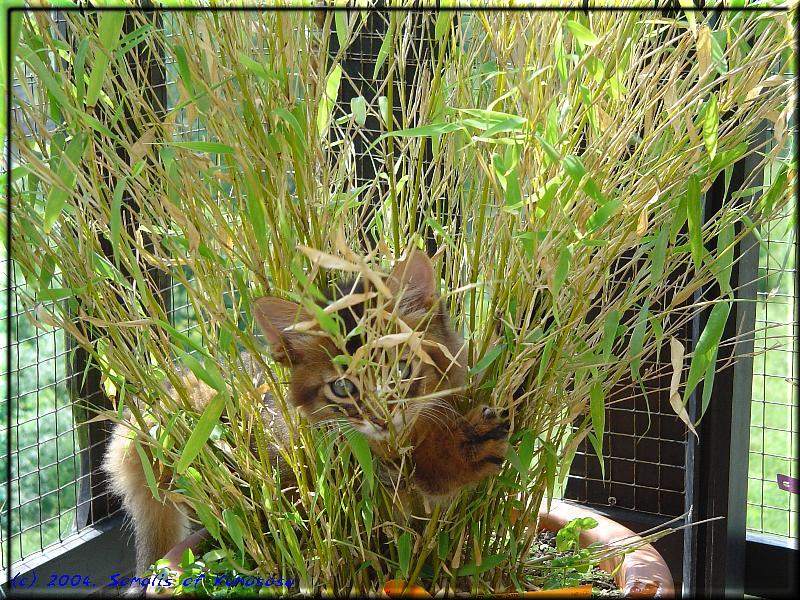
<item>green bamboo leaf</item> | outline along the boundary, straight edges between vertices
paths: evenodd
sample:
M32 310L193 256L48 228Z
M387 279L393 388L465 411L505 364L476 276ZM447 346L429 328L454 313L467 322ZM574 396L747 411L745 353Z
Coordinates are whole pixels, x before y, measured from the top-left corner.
M84 150L86 138L83 134L76 134L70 141L55 166L55 173L57 178L61 183L53 186L48 195L46 202L43 226L45 233L49 233L65 206L69 196L74 186Z
M545 372L549 366L549 361L553 346L553 339L551 338L546 342L542 352L539 369L537 375L537 384L541 383L543 376Z
M114 49L119 41L126 13L121 11L100 12L98 28L99 44L100 48L96 54L86 91L86 105L91 108L97 103L103 83L106 79L107 69Z
M119 269L120 259L122 213L122 202L123 196L127 183L127 177L122 177L117 183L114 190L112 200L110 225L112 249L115 266Z
M689 239L692 257L695 267L695 271L699 273L702 263L704 252L702 233L702 201L699 180L696 174L692 174L689 178L686 197L686 204Z
M788 175L786 164L783 164L768 191L763 197L761 201L761 213L764 218L768 218L772 217L776 200L786 191Z
M215 540L219 540L220 534L219 521L213 515L208 507L200 503L199 503L194 508L202 524L209 532Z
M198 141L191 141L181 142L177 141L175 142L169 142L168 145L198 152L216 154L231 154L234 152L234 148L228 145L216 142Z
M732 291L730 285L733 263L733 256L735 233L735 227L734 223L726 223L721 229L717 237L717 258L714 267L714 273L719 283L722 294L728 294Z
M175 471L181 475L201 451L219 420L225 407L226 396L218 392L206 407L196 424L186 443L179 459L175 466Z
M150 460L138 440L137 439L134 443L136 450L139 456L144 473L147 485L155 499L160 501L156 479Z
M621 312L617 309L609 311L604 323L603 335L600 347L602 358L604 361L608 361L611 357L612 348L617 336L617 333L621 317Z
M649 299L647 299L641 308L631 336L629 350L631 374L635 380L639 380L640 376L640 368L642 360L641 355L643 348L649 312Z
M335 105L338 94L342 71L342 67L338 64L333 67L326 79L325 92L320 99L317 115L317 128L318 134L322 137L327 132L329 120L331 116L333 108Z
M78 106L82 106L84 102L86 82L85 73L85 62L89 47L89 39L85 38L80 41L77 49L74 66L74 75L76 90L76 102Z
M731 305L730 299L716 302L711 312L694 350L685 388L684 398L688 398L706 372L717 352L722 335L730 313Z
M457 572L457 576L472 576L481 574L495 568L504 562L508 558L500 555L491 555L489 556L483 557L481 564L477 565L473 562L467 564L460 567Z
M356 96L351 101L351 111L357 124L362 127L366 124L366 100L361 96Z
M334 14L334 21L337 38L340 48L344 48L347 44L348 34L347 13L343 11L336 11Z
M535 133L535 137L542 147L552 164L559 164L561 161L561 156L550 143L545 140L539 133Z
M191 338L182 332L178 330L168 322L158 319L154 319L154 322L167 331L170 335L170 336L199 354L207 358L210 358L210 354L199 344ZM185 349L176 345L180 351Z
M459 130L464 129L464 125L460 122L438 122L427 125L388 132L382 135L381 139L392 137L397 138L403 138L426 137L448 133Z
M293 113L282 107L274 109L274 115L285 121L296 135L298 140L303 140L305 137L303 128L299 120Z
M582 44L588 46L595 46L599 41L599 39L593 32L583 25L573 20L567 20L566 26L575 38Z
M618 211L622 204L622 200L618 198L608 201L599 207L589 218L586 223L587 231L592 232L598 229L607 223Z
M191 72L186 55L185 50L182 45L176 44L173 48L173 52L180 76L188 94L191 97L195 96L196 92Z
M243 53L238 53L239 60L242 65L256 76L266 81L272 81L278 79L279 77L277 73L268 69L261 64L250 57Z
M387 35L385 35L377 55L375 65L373 72L373 79L378 79L378 74L383 65L388 57L393 45L394 27L390 25L389 31Z
M398 553L398 561L401 573L403 578L407 579L409 575L409 571L411 552L411 537L409 532L404 532L398 539L397 543Z
M705 374L703 378L703 385L700 412L698 418L698 423L705 413L709 405L713 388L716 371L716 362L718 350L714 349L711 354Z
M474 375L481 372L490 366L506 349L505 344L501 344L490 349L474 367L469 372Z
M372 455L369 444L363 434L354 430L345 430L344 434L364 474L364 478L369 489L373 489L374 483L374 469Z
M442 10L438 10L434 31L434 39L437 41L441 41L450 31L454 13L450 11Z
M438 556L440 560L444 561L447 557L449 553L450 547L450 538L445 531L441 531L438 536Z
M518 165L516 163L507 174L506 178L505 203L506 207L518 207L522 205L521 191L520 189L518 171Z
M586 170L579 157L574 155L568 155L563 158L562 163L565 171L576 183L580 183L580 182L586 173Z
M571 246L567 246L560 251L558 261L553 279L553 295L557 296L567 277L569 271L573 251Z
M226 529L226 531L230 536L243 556L244 553L244 536L245 526L240 516L230 509L224 509L222 514Z
M604 434L605 420L605 394L603 389L602 382L598 380L593 383L590 389L590 414L592 426L599 445L602 449L602 443Z
M45 87L50 94L57 108L64 108L68 110L72 108L72 102L64 92L61 80L61 75L52 71L49 66L45 66L37 54L32 50L23 44L20 44L18 50L19 58L26 62L30 68L36 75L38 79Z
M210 358L206 358L203 365L192 355L187 353L183 355L181 362L187 366L196 377L207 384L218 392L222 394L226 393L226 384L218 368Z
M717 151L719 120L717 94L713 93L705 105L705 111L702 124L703 138L707 151L711 160L715 158Z

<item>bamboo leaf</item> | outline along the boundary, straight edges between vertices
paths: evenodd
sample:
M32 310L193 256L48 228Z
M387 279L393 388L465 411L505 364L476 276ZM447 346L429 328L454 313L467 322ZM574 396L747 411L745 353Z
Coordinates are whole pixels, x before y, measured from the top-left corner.
M356 458L363 472L365 480L369 489L372 490L374 486L374 469L372 455L369 445L364 435L357 431L353 430L345 430L344 434L352 451Z
M106 75L111 56L121 34L126 12L122 11L101 12L99 16L98 32L100 48L95 57L86 92L86 105L91 108L97 103L103 83L107 79Z
M127 177L122 177L117 183L115 187L112 199L110 227L112 249L115 266L119 269L120 259L122 216L122 200L127 182Z
M244 536L245 526L240 516L230 509L224 509L222 514L226 529L226 531L230 536L236 545L242 555L244 555Z
M55 168L56 176L62 184L56 184L49 192L46 203L43 228L45 233L49 233L65 206L76 181L77 171L81 164L81 160L84 150L86 138L83 134L78 134L73 137L60 157Z
M490 366L506 349L505 344L501 344L490 349L470 371L473 375L481 372Z
M398 539L397 543L398 553L398 560L401 573L404 578L408 578L409 574L409 570L411 553L411 537L409 532L404 532Z
M320 98L316 120L318 133L322 138L328 130L328 125L338 94L342 71L341 65L336 64L326 78L324 95Z
M649 311L649 299L647 299L641 308L631 336L629 350L631 374L635 380L640 380L640 370L642 359L641 355L643 348Z
M699 180L696 174L692 174L689 178L686 197L686 203L689 239L692 257L695 268L695 272L699 274L702 266L704 251L702 227L702 199L700 193L700 189Z
M361 96L357 96L351 100L351 111L353 115L355 120L361 127L365 126L366 120L366 100Z
M507 558L500 555L491 555L483 558L481 564L470 563L460 567L457 572L457 576L472 576L481 574L495 568L504 562Z
M184 141L186 142L174 141L176 142L171 142L167 145L203 153L218 154L231 154L234 152L234 148L228 145L216 142L200 141Z
M596 380L590 389L590 414L592 426L595 435L601 448L604 434L605 418L605 395L601 381ZM602 451L599 457L602 461Z
M672 408L675 413L697 437L697 433L693 425L679 393L679 389L683 368L685 348L681 342L674 337L670 336L671 364L673 371L670 384L669 401Z
M560 251L558 261L553 279L553 295L557 296L567 277L569 271L572 254L572 246L567 246Z
M711 160L715 158L717 152L719 121L717 94L713 93L706 104L704 113L702 130L704 143Z
M191 354L184 354L181 361L187 366L196 377L207 384L218 392L223 393L226 391L226 385L218 368L210 358L206 358L203 365Z
M600 41L595 34L585 26L574 20L566 20L566 26L578 42L586 46L594 46Z
M393 45L394 28L390 25L389 34L385 35L377 55L375 65L373 72L373 79L378 79L378 74L383 65L388 57Z
M175 471L181 475L201 451L218 422L225 407L225 395L218 392L206 407L191 433L186 443L179 459L175 466Z
M684 393L687 396L692 393L711 363L712 357L716 355L730 312L731 304L730 300L722 300L714 305L694 350Z
M609 312L604 322L603 335L600 347L602 358L604 361L608 361L611 357L612 350L617 334L621 317L621 312L616 309L609 311Z
M714 267L714 273L719 283L722 294L728 294L732 292L730 283L731 279L733 264L733 257L735 233L735 227L734 223L726 223L720 230L717 240L717 258Z
M146 482L154 498L158 501L160 501L156 479L150 460L138 440L135 440L134 443L136 450L139 456L144 473Z
M347 44L348 34L347 13L343 11L334 11L334 22L337 38L340 48L345 48Z

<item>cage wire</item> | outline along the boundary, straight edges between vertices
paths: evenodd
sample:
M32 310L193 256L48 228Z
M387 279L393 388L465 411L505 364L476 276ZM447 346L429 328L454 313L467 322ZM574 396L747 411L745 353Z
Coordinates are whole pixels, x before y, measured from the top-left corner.
M81 445L73 414L75 402L68 391L77 376L68 371L68 343L61 329L37 329L32 324L18 300L18 295L27 285L3 246L0 275L4 301L2 320L2 351L5 375L0 384L0 437L5 451L6 435L11 437L11 455L3 454L0 493L3 527L0 531L0 544L3 569L64 540L84 526L79 515L89 500L79 497L79 489L89 475L80 469L82 456L89 449ZM21 104L41 104L44 91L34 75L26 67L23 81L14 76L11 89L11 119L19 121ZM68 39L65 13L53 11L51 24L62 40ZM3 157L0 172L7 175L21 164L12 141L10 166ZM22 182L22 193L37 194L36 182L28 178ZM11 557L7 556L6 524L11 519ZM12 303L6 306L7 276L10 269ZM7 498L6 462L10 461L11 498ZM11 364L5 364L7 345L11 341ZM44 126L54 130L59 124L49 120ZM11 412L11 430L7 428L8 411ZM53 69L61 66L53 60ZM11 403L6 402L10 391Z
M798 458L796 442L799 428L797 416L800 375L797 371L798 337L797 292L798 288L796 259L798 241L796 235L797 201L796 194L782 215L768 223L761 231L756 316L755 352L749 455L747 531L798 539ZM764 186L771 186L777 174L776 164L764 171ZM788 143L784 152L788 155L791 147Z

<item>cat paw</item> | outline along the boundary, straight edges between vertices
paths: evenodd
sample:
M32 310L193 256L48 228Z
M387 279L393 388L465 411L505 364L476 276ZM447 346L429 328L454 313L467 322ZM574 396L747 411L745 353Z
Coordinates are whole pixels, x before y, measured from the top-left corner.
M468 426L465 443L472 457L475 466L486 475L499 472L503 464L508 447L509 427L508 412L481 405L469 412L466 416Z

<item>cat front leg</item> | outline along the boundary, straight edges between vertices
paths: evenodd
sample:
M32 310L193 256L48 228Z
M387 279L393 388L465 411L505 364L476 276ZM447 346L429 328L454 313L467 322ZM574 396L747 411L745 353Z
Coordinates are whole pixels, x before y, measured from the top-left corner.
M500 472L508 448L509 424L507 414L486 406L479 406L470 411L467 415L456 420L426 424L424 434L415 446L413 453L414 467L413 484L423 495L434 497L453 495L464 487L478 482Z

